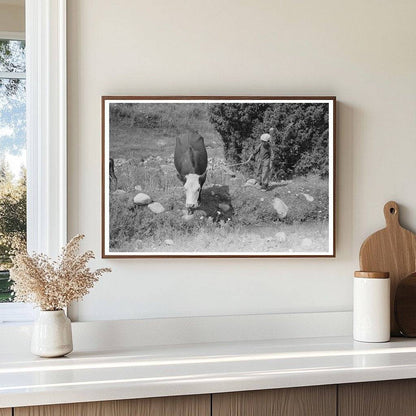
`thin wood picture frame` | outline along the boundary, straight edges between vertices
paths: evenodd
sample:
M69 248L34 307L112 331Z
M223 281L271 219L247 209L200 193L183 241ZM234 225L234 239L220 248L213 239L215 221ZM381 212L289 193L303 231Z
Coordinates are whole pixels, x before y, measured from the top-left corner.
M332 258L336 256L336 96L101 96L102 124L102 196L101 200L102 258L292 258L309 257ZM211 249L216 240L221 250Z

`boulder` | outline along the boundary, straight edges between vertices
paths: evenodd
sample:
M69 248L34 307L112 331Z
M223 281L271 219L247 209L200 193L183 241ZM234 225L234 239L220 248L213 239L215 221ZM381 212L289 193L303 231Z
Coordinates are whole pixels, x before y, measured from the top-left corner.
M118 189L114 191L113 194L116 195L122 195L126 194L126 191L121 189Z
M313 202L314 200L314 199L311 195L304 193L302 194L308 202Z
M133 200L135 204L142 205L147 205L151 203L152 201L152 199L147 194L143 193L138 193L134 198Z
M248 186L252 186L256 185L257 182L256 179L250 179L246 181L245 185Z
M307 249L312 247L313 245L313 244L312 240L308 238L304 238L302 241L301 245L303 249L304 248Z
M165 209L162 204L161 204L158 202L153 202L148 205L148 208L154 213L159 214L164 212L165 210Z
M286 233L284 232L277 232L275 235L276 238L278 242L286 242L287 238Z
M277 198L277 197L273 199L273 207L276 211L280 219L284 219L287 215L289 210L287 205L279 198Z
M182 217L183 220L188 221L192 220L194 218L194 214L184 214Z
M173 245L174 244L173 240L169 239L167 239L163 242L167 245Z
M136 185L134 188L136 191L141 192L142 191L142 187L140 185Z
M222 210L224 212L228 212L231 208L229 204L224 203L220 203L218 206L218 208Z

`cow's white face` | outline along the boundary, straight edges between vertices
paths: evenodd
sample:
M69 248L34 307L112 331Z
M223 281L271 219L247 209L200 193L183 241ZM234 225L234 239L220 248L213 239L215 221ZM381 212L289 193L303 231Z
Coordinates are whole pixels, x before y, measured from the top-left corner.
M197 174L189 174L185 176L186 180L185 179L184 187L186 195L186 208L197 208L199 205L199 200L201 189L200 181L199 180L200 176Z

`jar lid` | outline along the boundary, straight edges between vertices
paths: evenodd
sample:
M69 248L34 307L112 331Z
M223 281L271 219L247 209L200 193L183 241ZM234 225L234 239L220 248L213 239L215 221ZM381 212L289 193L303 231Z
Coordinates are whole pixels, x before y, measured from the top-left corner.
M359 278L379 278L384 279L389 278L389 272L369 271L355 271L354 273L354 277Z

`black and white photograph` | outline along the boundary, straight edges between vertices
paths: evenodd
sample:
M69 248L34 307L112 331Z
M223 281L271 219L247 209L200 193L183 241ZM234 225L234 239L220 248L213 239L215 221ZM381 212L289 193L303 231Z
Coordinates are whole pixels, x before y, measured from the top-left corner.
M157 257L161 256L196 257L291 257L323 256L332 258L335 254L334 230L335 126L335 97L102 97L103 172L102 199L103 257Z

